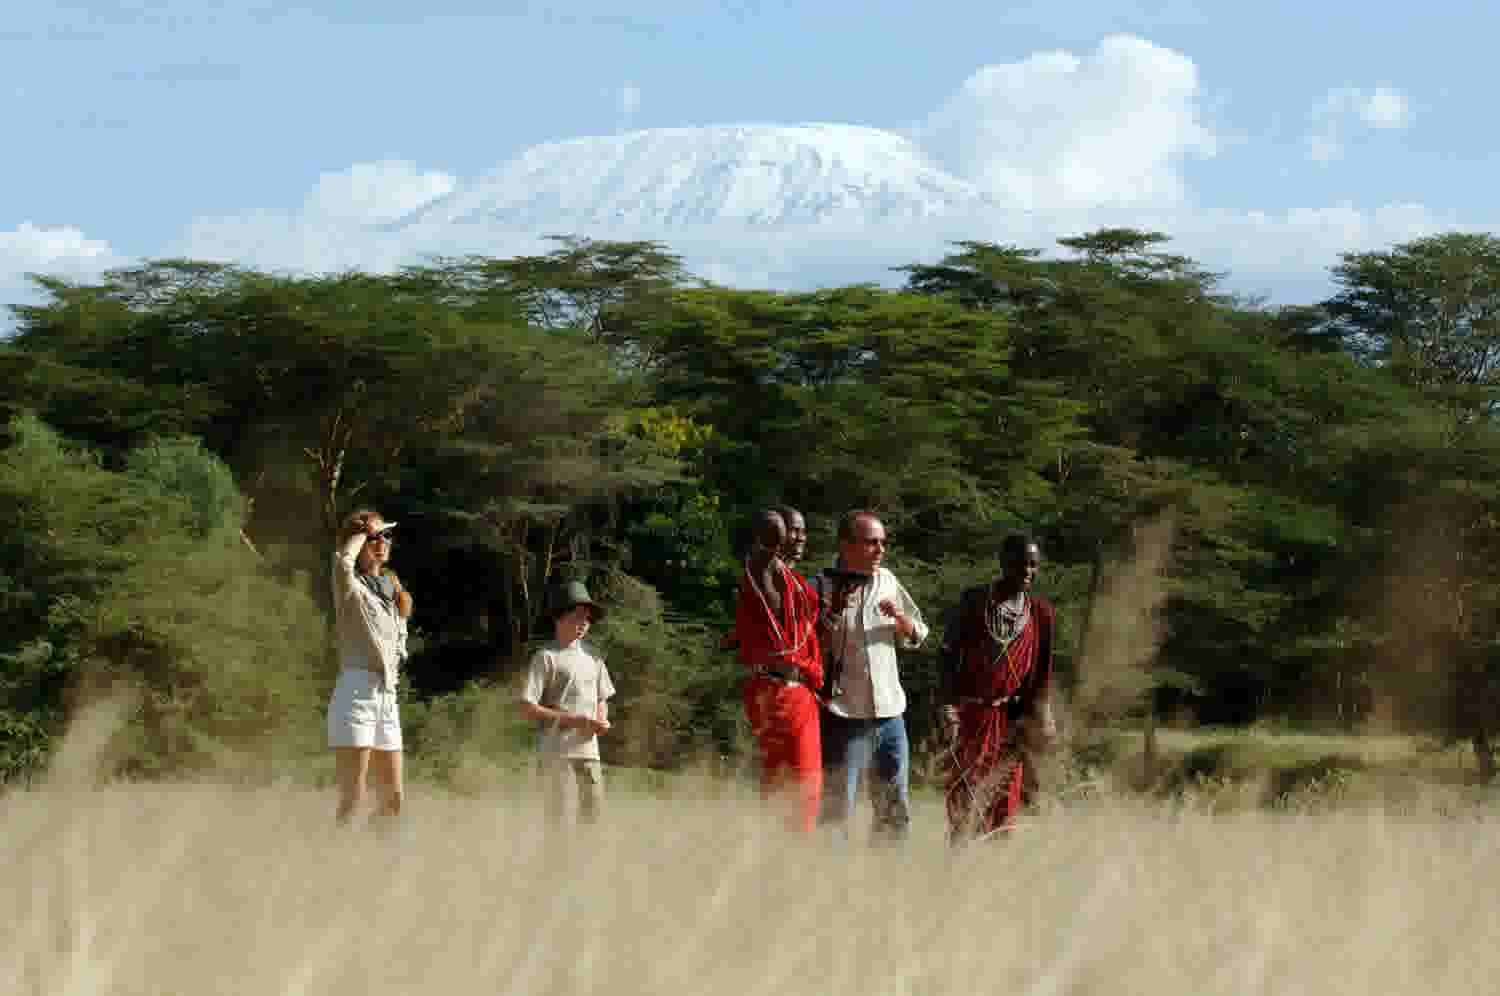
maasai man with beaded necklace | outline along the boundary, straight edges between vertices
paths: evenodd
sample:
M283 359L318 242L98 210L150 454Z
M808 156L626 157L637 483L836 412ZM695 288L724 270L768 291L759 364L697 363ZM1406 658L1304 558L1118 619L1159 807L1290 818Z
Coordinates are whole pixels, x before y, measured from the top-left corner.
M1002 575L991 583L966 590L948 618L942 650L944 723L952 748L946 797L950 844L1011 829L1025 798L1027 751L1046 748L1057 734L1049 700L1056 614L1052 604L1030 592L1040 566L1040 548L1028 536L1007 536L1002 547Z
M781 517L785 530L785 538L777 553L784 564L795 571L800 560L805 552L807 539L807 529L805 519L800 511L788 505L781 505L772 510ZM738 645L738 636L732 627L720 640L720 648L724 650L735 650Z
M802 577L790 569L780 556L787 540L786 522L778 512L767 509L757 519L753 549L746 561L738 592L735 623L738 657L749 673L743 689L747 717L760 747L762 796L790 794L794 803L789 820L794 829L812 833L816 826L823 781L818 702L814 691L823 685L823 670L818 633L819 597Z

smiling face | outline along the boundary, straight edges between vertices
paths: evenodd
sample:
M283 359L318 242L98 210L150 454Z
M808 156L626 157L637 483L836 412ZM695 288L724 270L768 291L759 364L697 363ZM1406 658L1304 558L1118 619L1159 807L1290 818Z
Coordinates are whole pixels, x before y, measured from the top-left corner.
M1030 542L1022 550L1011 556L1003 566L1003 576L1008 585L1019 591L1029 591L1040 570L1041 554L1038 545Z

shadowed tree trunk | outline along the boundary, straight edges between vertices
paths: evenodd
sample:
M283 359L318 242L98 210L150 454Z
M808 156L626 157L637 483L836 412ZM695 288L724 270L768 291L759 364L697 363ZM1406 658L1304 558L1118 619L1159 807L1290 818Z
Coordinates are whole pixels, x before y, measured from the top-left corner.
M1472 741L1481 779L1487 783L1495 778L1496 771L1496 765L1490 737L1487 731L1480 730L1473 735Z

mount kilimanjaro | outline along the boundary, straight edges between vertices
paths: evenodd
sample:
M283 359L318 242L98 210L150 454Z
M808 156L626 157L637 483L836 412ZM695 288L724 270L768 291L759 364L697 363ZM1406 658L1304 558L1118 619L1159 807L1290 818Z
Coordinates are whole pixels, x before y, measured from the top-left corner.
M935 165L912 141L888 131L848 125L806 124L787 126L755 125L657 129L538 145L400 219L391 227L439 232L478 228L543 232L637 229L671 237L670 230L729 225L767 231L829 226L840 228L957 218L998 205L975 187Z

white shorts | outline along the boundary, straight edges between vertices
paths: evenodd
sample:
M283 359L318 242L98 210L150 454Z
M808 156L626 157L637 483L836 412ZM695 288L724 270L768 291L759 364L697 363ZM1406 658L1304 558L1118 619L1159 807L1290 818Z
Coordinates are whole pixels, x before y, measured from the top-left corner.
M363 669L343 668L340 673L327 710L327 735L330 748L353 747L399 752L403 748L396 692L382 689L381 676Z

